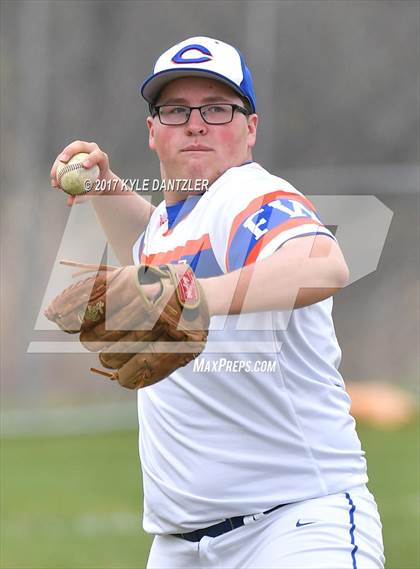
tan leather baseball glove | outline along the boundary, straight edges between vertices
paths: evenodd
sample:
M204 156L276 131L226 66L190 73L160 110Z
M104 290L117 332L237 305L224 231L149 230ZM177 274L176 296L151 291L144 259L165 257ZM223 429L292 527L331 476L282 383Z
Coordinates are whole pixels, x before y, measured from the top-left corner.
M44 312L46 317L68 333L80 333L80 341L89 351L98 352L101 364L114 372L91 369L119 382L124 388L135 389L145 387L161 380L177 369L187 364L201 353L206 343L210 318L206 298L189 264L150 266L127 266L119 268L102 265L96 267L69 262L62 263L83 268L80 273L94 270L95 274L68 287L51 302ZM145 285L160 283L160 292L152 301L145 294Z

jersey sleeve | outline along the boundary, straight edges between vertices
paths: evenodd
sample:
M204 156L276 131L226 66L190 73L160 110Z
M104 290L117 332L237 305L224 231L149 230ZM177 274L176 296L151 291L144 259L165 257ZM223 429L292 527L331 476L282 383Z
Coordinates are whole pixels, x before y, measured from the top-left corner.
M145 230L141 233L135 242L132 247L132 255L134 264L147 264L147 251L150 240L161 225L161 220L162 214L165 208L165 202L163 201L153 211Z
M141 259L144 247L145 237L145 232L142 232L134 244L132 250L133 263L136 264L141 264Z
M226 245L225 264L227 272L241 268L270 255L287 241L296 237L320 234L326 235L334 239L333 234L324 226L311 202L301 194L282 190L278 190L254 198L234 216L228 234L228 240Z

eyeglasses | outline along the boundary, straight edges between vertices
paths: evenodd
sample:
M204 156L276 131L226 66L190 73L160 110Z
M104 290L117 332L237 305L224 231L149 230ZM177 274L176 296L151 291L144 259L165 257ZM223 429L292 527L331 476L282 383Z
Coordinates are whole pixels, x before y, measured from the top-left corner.
M234 112L237 111L249 116L250 112L246 109L236 104L219 103L221 104L209 104L201 106L193 107L178 105L163 105L150 107L153 118L158 115L160 122L164 125L181 125L186 124L189 120L192 110L199 110L201 117L207 124L216 125L220 125L229 123L233 120Z

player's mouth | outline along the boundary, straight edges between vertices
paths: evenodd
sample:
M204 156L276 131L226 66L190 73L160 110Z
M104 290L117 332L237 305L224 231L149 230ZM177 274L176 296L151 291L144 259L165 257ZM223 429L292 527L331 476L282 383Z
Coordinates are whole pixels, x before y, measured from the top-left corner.
M212 151L212 149L206 146L202 145L189 145L181 150L181 152L207 152Z

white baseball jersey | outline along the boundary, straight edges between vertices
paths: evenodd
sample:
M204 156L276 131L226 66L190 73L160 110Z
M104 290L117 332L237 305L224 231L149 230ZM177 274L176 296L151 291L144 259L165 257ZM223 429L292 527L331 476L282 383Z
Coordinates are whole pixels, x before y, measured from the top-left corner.
M157 384L138 391L141 458L144 488L144 530L152 534L182 533L211 525L230 517L264 511L275 506L340 492L367 482L366 465L353 418L349 414L350 403L338 368L341 355L331 317L332 303L330 299L290 312L268 312L212 317L206 350L198 358ZM133 249L134 263L154 264L188 262L199 278L224 274L266 258L290 239L313 234L333 235L322 223L309 200L284 180L269 173L256 163L252 162L228 170L211 185L206 193L168 207L162 202L153 213L146 231L140 236Z

